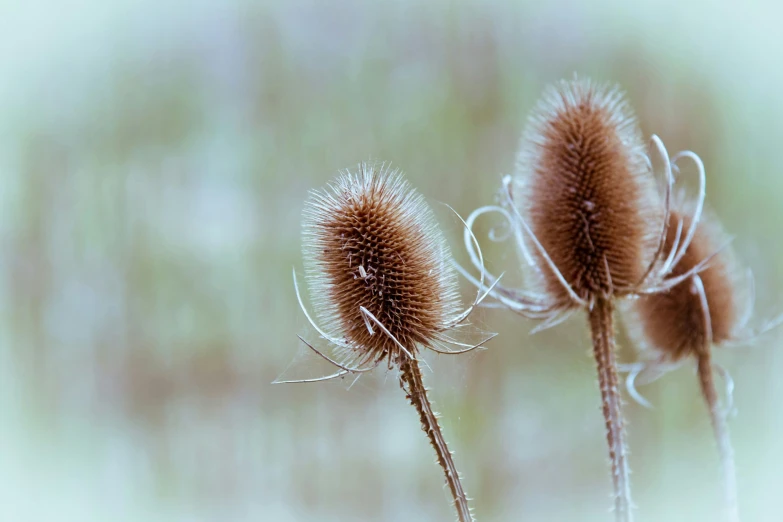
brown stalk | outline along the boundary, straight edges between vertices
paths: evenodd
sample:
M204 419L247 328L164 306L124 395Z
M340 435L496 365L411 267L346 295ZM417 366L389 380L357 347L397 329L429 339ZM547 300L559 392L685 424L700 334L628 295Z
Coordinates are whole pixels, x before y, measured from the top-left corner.
M615 341L613 319L613 304L610 299L598 298L589 312L589 318L594 355L596 362L602 402L602 408L607 430L607 440L611 462L613 483L615 520L619 522L629 522L633 519L629 476L630 472L627 460L627 449L618 383L618 378L615 354Z
M400 378L401 386L406 393L409 401L416 409L419 414L422 429L427 435L436 453L438 463L444 472L447 483L452 494L459 522L473 522L473 518L468 503L468 499L461 483L460 477L438 422L437 414L433 409L427 394L428 390L424 384L418 360L405 357L400 366L401 371Z
M719 453L724 491L725 509L725 521L730 522L739 522L739 516L737 496L736 471L733 449L726 420L726 412L721 408L714 383L710 349L707 347L697 355L697 368L700 387L704 399L708 407L711 422Z

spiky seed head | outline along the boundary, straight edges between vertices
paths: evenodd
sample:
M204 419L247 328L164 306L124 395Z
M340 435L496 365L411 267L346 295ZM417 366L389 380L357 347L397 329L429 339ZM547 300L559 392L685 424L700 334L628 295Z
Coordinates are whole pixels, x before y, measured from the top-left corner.
M641 297L630 305L631 313L630 321L632 333L641 347L649 349L673 362L691 355L696 355L708 348L706 344L707 335L700 296L690 278L667 291ZM719 344L735 337L746 301L741 272L731 249L725 248L710 260L708 267L699 273L710 314L712 343ZM726 235L715 218L703 214L692 241L681 259L672 269L671 276L682 275L695 267L725 244ZM691 224L692 209L687 205L678 205L670 214L670 221L663 251L669 253L674 244L679 221L686 232Z
M366 307L411 354L420 345L428 345L458 313L460 305L456 272L451 263L450 251L431 210L422 196L413 189L400 173L383 165L361 164L356 172L345 171L322 191L313 191L304 209L303 230L303 248L310 295L317 315L329 334L349 344L350 357L364 361L388 359L390 363L398 362L401 351L389 336L383 334L375 324L369 323L375 333L371 334L360 307Z
M588 80L561 81L548 88L533 111L521 140L513 186L515 203L555 265L578 296L589 301L598 296L620 295L631 290L642 278L655 253L663 218L655 181L648 166L641 134L635 117L619 89L595 84ZM528 248L538 260L539 269L533 283L556 302L570 303L569 295L549 268L544 265L537 250L530 244Z

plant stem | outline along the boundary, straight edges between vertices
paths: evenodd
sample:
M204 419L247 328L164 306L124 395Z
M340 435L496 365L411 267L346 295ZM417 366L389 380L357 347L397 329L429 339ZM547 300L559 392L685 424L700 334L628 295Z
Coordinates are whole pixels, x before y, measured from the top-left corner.
M605 420L613 480L615 521L620 522L629 522L633 521L627 450L618 384L618 379L615 356L615 345L613 319L613 304L608 298L599 298L589 312L589 318L594 356L596 361L602 401L602 407Z
M739 522L737 494L736 473L733 449L726 421L726 413L721 409L714 384L710 351L707 347L698 354L698 374L701 391L709 410L712 427L717 442L721 465L725 502L726 518L727 522Z
M419 414L422 428L427 435L436 453L438 462L445 474L446 480L453 496L459 522L470 522L474 520L470 511L466 494L462 486L459 475L437 419L437 415L433 410L427 394L427 389L424 385L418 361L405 356L400 366L401 372L400 378L402 387L407 393L408 398Z

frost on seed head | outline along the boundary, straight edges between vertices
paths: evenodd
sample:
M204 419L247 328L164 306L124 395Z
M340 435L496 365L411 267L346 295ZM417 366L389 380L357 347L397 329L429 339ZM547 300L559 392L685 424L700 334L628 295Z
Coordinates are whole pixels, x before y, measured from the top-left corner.
M417 345L429 346L438 335L458 317L460 304L456 273L450 261L450 251L431 210L423 198L405 181L400 173L382 164L361 164L356 172L345 171L324 190L312 192L304 210L303 227L303 252L310 295L317 316L329 336L342 341L351 358L362 363L376 363L385 358L396 363L401 351L400 344L413 354ZM383 325L390 335L373 335L374 325Z
M662 220L660 198L646 157L644 144L633 113L619 90L595 84L588 80L561 81L549 88L533 111L521 140L512 187L513 203L574 293L583 300L589 301L598 296L623 295L632 291L645 276L645 271L655 254ZM532 283L542 293L567 307L573 302L572 295L542 259L540 251L527 238L528 249L537 261Z

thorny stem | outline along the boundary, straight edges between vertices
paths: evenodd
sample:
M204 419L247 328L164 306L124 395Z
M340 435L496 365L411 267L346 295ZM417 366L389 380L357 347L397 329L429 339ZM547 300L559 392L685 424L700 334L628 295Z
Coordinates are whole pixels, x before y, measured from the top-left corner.
M720 457L725 501L726 522L739 522L736 475L734 455L726 420L726 413L722 409L719 402L713 378L711 358L710 352L708 348L701 351L698 356L698 376L702 394L709 410L711 422Z
M423 431L426 433L436 453L438 462L445 474L446 480L453 496L459 522L470 522L474 520L470 511L466 494L462 486L459 475L437 419L437 415L433 410L427 394L427 389L424 385L418 361L408 357L403 357L401 364L401 385L406 392L408 398L419 414Z
M602 407L605 420L613 480L615 521L620 522L629 522L633 521L629 471L627 459L627 450L618 384L618 378L616 365L612 302L606 298L598 298L589 313L589 318L594 356L596 361L602 401Z

